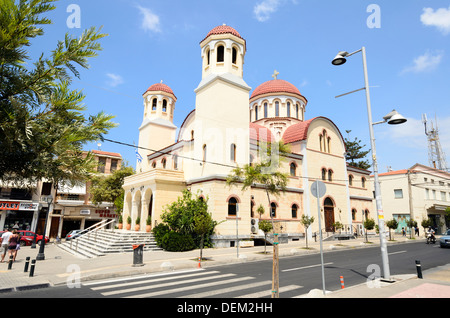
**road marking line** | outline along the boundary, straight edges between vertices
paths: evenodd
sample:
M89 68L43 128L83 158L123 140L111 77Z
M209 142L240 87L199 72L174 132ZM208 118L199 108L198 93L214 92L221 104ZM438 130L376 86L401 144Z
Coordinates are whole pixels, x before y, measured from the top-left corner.
M315 264L317 265L312 265L301 267L289 269L283 270L281 271L284 272L293 271L298 270L310 268L321 266L321 264ZM332 262L328 262L330 263L324 263L324 267L326 265L330 265L334 263Z
M408 251L400 251L396 252L388 253L388 255L400 254L401 253L405 253Z
M218 276L198 278L182 281L178 281L167 283L160 284L156 285L150 285L139 287L126 289L116 290L108 292L102 293L102 295L107 296L115 295L124 293L137 292L152 289L167 287L176 285L192 283L195 283L200 281L207 280L223 278L233 276L235 276L235 274L225 274L223 275L218 275ZM138 296L130 296L133 297L140 297ZM216 283L218 282L212 282L214 283L212 284ZM186 288L190 288L188 287L183 287ZM193 286L197 288L195 285ZM183 289L182 287L181 290Z
M142 294L129 296L123 298L142 298L158 296L166 294L181 292L190 290L195 289L205 288L207 287L216 286L218 287L220 285L232 283L255 279L256 278L250 277L240 277L231 279L227 280L221 281L216 281L202 284L183 287L167 290L161 291ZM222 277L231 275L233 274L229 274L227 275L222 275ZM194 280L197 281L199 280Z
M216 295L223 294L237 291L241 291L247 289L254 288L266 285L271 286L272 282L270 281L264 281L260 282L257 282L252 284L248 284L244 287L241 285L231 287L207 292L200 293L181 296L178 298L201 298L213 296L218 296Z
M189 273L190 271L186 272L167 273L158 275L149 275L134 277L121 278L112 280L98 282L88 283L83 283L83 286L88 286L101 285L133 280L140 279L147 279L146 282L154 281L158 281L166 279L171 279L170 275ZM102 287L94 287L90 289L97 290L116 286L121 286L121 285L125 286L129 284L130 285L142 284L142 280L138 282L132 282L120 284L104 286ZM219 272L215 271L211 272L203 272L203 270L199 273L197 269L195 274L190 274L182 275L172 278L182 277L180 278L202 275L215 274ZM156 277L163 277L165 278L152 279Z

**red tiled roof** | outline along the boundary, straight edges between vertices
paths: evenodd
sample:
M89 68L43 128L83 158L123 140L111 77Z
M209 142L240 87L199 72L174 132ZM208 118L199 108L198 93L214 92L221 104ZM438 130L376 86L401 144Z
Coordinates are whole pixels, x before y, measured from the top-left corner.
M403 169L401 170L391 171L384 173L380 173L379 176L395 175L402 174L407 174L408 172L408 170L407 169Z
M276 79L272 80L270 80L258 86L253 92L250 98L251 99L257 96L268 93L290 93L302 96L299 90L292 84L284 80Z
M165 84L161 83L157 83L152 85L146 90L146 92L151 91L162 91L171 94L176 98L175 95L170 87Z
M228 33L236 36L242 39L243 39L239 33L233 28L229 26L225 25L219 25L211 30L207 35L201 42L202 42L211 35L216 34L226 34Z
M250 123L249 128L250 139L253 140L266 142L270 142L275 141L275 139L270 129L267 128L261 125L256 124L254 123Z
M91 150L92 153L99 155L104 155L109 156L120 157L122 156L118 153L109 152L98 150Z
M290 143L306 139L309 126L311 123L315 118L313 118L313 119L295 124L287 128L283 135L283 139L284 143Z

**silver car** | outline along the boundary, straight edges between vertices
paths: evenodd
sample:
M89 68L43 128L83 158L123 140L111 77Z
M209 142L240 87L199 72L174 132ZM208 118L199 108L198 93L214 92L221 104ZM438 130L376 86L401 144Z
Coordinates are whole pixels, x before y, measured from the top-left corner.
M440 238L440 247L450 247L450 229L448 229L445 234L441 237Z

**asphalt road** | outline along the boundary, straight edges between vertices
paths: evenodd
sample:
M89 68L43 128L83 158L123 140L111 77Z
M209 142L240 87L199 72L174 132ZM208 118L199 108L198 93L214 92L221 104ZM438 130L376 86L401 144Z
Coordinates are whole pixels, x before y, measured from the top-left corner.
M82 284L80 288L70 288L63 286L5 294L4 298L14 297L43 298L99 298L108 297L121 298L125 297L136 298L202 298L211 297L224 299L237 297L256 298L270 298L272 275L272 260L212 267L205 269L147 275L140 277L120 278ZM341 288L340 276L343 276L345 287L366 282L380 276L382 272L380 247L325 252L324 262L325 289L331 291L337 290ZM301 256L283 257L279 260L280 298L289 298L299 296L307 293L313 289L322 289L322 270L320 254L313 254ZM403 274L417 274L415 260L420 260L423 271L442 265L448 264L450 259L450 249L443 249L436 245L426 245L423 241L393 245L388 248L390 270L392 276Z

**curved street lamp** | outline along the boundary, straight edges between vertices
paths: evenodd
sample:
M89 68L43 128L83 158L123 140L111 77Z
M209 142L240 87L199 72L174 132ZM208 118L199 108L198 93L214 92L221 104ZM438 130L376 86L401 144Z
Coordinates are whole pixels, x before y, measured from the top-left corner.
M45 248L45 237L47 225L48 217L50 213L50 210L51 204L53 201L53 196L51 195L49 195L44 198L48 205L48 208L45 219L44 231L43 232L43 237L41 240L40 249L39 247L39 252L36 257L36 260L44 260L45 258L44 250Z
M368 117L371 146L374 175L374 186L379 230L381 254L382 258L384 278L386 280L391 280L390 275L389 262L387 250L387 245L385 231L384 213L382 207L381 193L380 188L377 163L375 141L373 130L374 125L382 123L386 123L394 125L397 124L401 124L407 121L404 117L394 110L385 116L383 117L383 121L373 123L372 120L369 85L367 70L366 54L365 47L362 47L361 49L351 53L344 51L340 51L332 61L332 64L336 66L342 65L346 63L346 58L358 52L362 52L364 76L365 85L363 88L337 96L336 97L340 97L357 91L364 90L366 91L366 98Z

